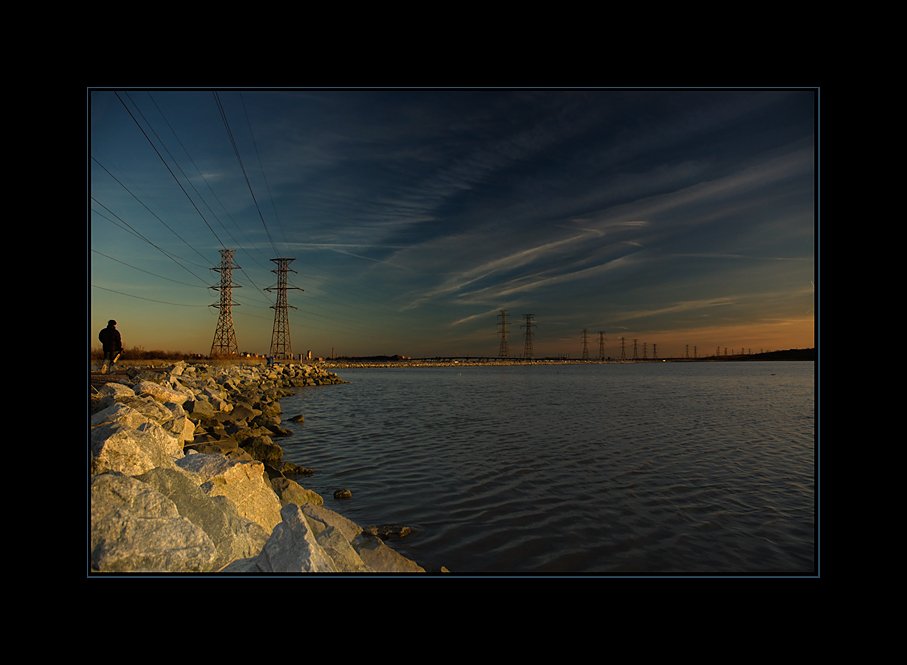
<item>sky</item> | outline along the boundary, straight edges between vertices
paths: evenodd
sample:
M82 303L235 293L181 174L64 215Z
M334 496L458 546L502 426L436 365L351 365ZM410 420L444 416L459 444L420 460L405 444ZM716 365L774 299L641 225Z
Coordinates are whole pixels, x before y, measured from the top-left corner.
M531 313L533 356L582 358L584 328L590 358L620 354L664 358L816 347L818 93L817 89L391 89L89 89L87 93L87 279L89 349L99 348L98 332L113 318L127 347L209 354L219 319L221 250L233 250L232 318L239 352L270 353L278 285L275 258L291 258L287 295L292 352L326 356L498 356L501 339L501 311L505 310L510 357L525 352L526 315Z

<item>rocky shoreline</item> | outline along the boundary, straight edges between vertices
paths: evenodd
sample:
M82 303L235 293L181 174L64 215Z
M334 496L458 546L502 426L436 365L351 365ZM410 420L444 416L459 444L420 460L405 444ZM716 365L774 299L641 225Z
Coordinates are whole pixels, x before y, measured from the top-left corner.
M282 460L283 451L273 439L293 433L282 425L279 399L301 387L344 383L336 374L314 365L203 365L178 362L161 368L135 367L99 380L95 374L89 388L89 490L90 496L89 573L208 573L254 575L269 573L426 573L425 569L391 549L381 538L402 529L372 526L363 528L324 506L324 499L298 482L313 472ZM289 420L302 426L301 414Z

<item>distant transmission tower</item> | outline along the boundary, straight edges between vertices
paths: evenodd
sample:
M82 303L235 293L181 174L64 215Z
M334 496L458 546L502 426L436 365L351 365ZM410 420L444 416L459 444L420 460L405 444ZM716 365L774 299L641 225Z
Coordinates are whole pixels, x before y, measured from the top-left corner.
M241 287L232 283L232 267L239 267L233 265L233 250L220 250L221 256L221 266L210 269L221 273L220 286L209 287L220 292L220 303L211 306L219 308L220 312L216 330L210 353L211 356L220 355L238 355L238 347L232 319L232 306L239 304L232 301L232 289Z
M633 341L633 360L635 361L639 359L638 357L637 348L637 341L635 338Z
M275 309L275 318L269 355L275 359L292 359L292 352L287 308L293 307L288 305L286 292L288 288L301 289L287 286L287 271L296 273L296 271L288 268L289 263L295 260L294 258L276 258L271 260L277 264L277 269L271 271L278 275L278 284L276 288L266 288L267 292L277 290L277 304L271 308Z
M502 321L496 325L501 326L501 338L498 357L501 358L509 358L509 346L507 338L508 327L507 318L507 310L501 310L499 316Z
M582 360L586 361L589 359L588 346L588 336L587 329L584 328L582 332L583 334L583 345Z
M604 337L605 331L599 331L600 340L599 345L599 360L604 361L605 359L604 343L605 339Z
M653 343L653 359L656 359L657 361L657 344L655 343Z
M620 340L621 344L621 351L620 360L626 360L625 345L625 338L621 336Z
M520 326L526 328L524 351L524 359L532 360L534 355L532 337L532 328L535 324L532 323L533 314L525 314L524 317L526 323Z

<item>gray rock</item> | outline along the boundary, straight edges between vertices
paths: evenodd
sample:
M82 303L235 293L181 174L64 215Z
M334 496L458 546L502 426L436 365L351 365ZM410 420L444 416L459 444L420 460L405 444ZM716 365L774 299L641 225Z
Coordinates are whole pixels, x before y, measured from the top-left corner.
M325 529L332 526L337 527L342 533L345 539L350 542L363 531L361 527L350 520L339 514L326 508L309 503L300 506L303 513L309 521L309 523L316 535Z
M413 561L403 556L388 546L378 537L362 533L352 540L351 544L365 564L372 572L387 573L425 573L424 569Z
M338 572L333 561L318 543L298 505L290 503L281 510L282 521L276 525L270 537L257 558L257 566L263 572L286 573L311 572Z
M371 572L356 551L338 528L331 526L317 535L316 540L328 556L330 556L338 572L363 573Z
M205 531L180 515L175 503L145 483L119 474L105 474L91 478L91 501L90 560L91 570L99 572L206 572L212 570L217 557L217 550Z
M119 401L128 398L134 398L136 395L134 391L131 387L118 383L107 383L99 389L98 393L101 398L108 396L112 397L114 401Z
M252 407L248 403L242 402L237 402L231 412L231 415L234 422L241 420L249 420L261 414L261 411Z
M116 471L132 477L160 466L174 468L174 458L163 448L161 437L156 437L153 431L141 431L117 422L109 422L93 428L90 433L90 471L93 476L110 471Z
M257 436L244 440L241 447L255 459L265 462L279 463L282 459L284 452L282 448L273 442L269 436Z
M317 506L323 506L323 498L315 492L304 488L294 481L281 476L270 479L271 484L283 507L289 503L295 503L300 506L307 503L311 503Z
M267 540L268 534L260 525L241 516L232 500L224 496L208 497L192 479L190 475L180 470L154 469L135 478L148 484L174 503L180 515L205 531L217 549L218 554L211 568L216 570L235 560L255 556L259 553Z
M205 420L214 418L216 411L213 405L208 400L195 399L197 400L188 400L183 403L183 407L187 413L191 418Z
M281 520L280 511L281 505L270 484L265 482L264 464L256 459L250 462L230 460L223 455L211 454L197 454L188 456L176 461L177 466L184 470L198 475L201 489L209 496L226 496L234 501L240 514L246 518L261 525L269 533Z

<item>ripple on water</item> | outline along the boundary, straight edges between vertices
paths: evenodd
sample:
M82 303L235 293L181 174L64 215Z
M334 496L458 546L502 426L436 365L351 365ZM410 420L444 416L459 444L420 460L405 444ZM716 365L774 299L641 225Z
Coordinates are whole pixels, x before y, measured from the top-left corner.
M305 413L306 421L283 443L286 459L319 471L302 484L323 494L341 484L354 493L344 504L325 502L360 524L396 522L417 528L416 534L393 545L407 556L460 572L709 572L811 571L814 563L814 428L802 405L811 401L812 380L787 367L793 376L785 390L760 380L767 364L739 363L737 368L701 364L572 366L554 374L546 368L474 368L454 375L443 370L362 370L351 374L352 384L307 390L283 401L284 412ZM579 394L590 409L577 409Z

